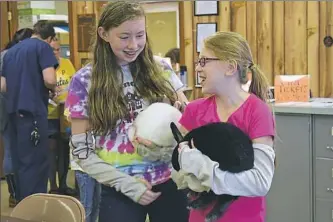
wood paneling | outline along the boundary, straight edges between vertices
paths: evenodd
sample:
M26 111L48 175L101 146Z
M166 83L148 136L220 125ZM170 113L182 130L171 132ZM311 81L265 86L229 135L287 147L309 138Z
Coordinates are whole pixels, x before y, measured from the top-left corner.
M95 14L96 16L96 23L98 20L98 18L102 10L103 4L107 3L105 1L70 1L68 2L69 6L69 16L70 36L71 58L71 60L77 70L81 68L82 64L81 61L92 58L91 57L91 53L89 52L78 52L78 30L77 30L79 25L78 22L78 16L80 15ZM92 27L91 33L94 34L96 24L93 24Z
M285 42L283 37L280 36L284 36L284 28L285 26L284 21L284 17L280 15L284 15L284 2L280 1L276 1L278 2L273 2L272 10L273 16L273 22L272 24L274 28L273 29L273 38L272 36L273 44L273 76L276 75L281 75L285 74L285 50L284 46Z
M258 58L257 63L261 69L266 75L268 79L272 84L273 80L273 49L272 38L273 34L272 29L272 2L268 2L262 1L264 2L257 2L257 54Z
M227 1L221 1L219 5L220 9L220 11L219 9L220 15L219 30L224 31L230 31L231 27L231 13L230 8L231 2Z
M285 2L285 46L285 74L307 74L307 43L306 28L307 2L303 1L292 1L288 2Z
M255 63L257 63L258 60L257 48L257 7L256 2L247 2L246 7L246 12L247 16L246 23L246 33L247 39L251 49L253 58Z
M327 70L326 81L324 86L325 90L323 94L330 95L332 98L333 96L333 48L331 47L329 48L327 48L327 53L326 57L327 65ZM332 30L333 22L333 3L332 1L328 1L330 2L327 2L327 35L333 36L333 28Z
M333 76L332 78L333 72L333 48L331 47L327 48L323 48L321 47L321 49L320 53L324 53L322 54L324 55L320 54L320 60L325 60L324 64L326 65L322 67L320 67L326 75L322 75L320 70L320 94L324 96L329 96L333 97ZM323 45L322 40L325 36L331 36L333 35L333 31L332 27L333 23L333 3L332 1L329 1L325 2L321 2L320 9L320 13L326 14L326 18L325 27L320 33L320 35L321 45ZM324 4L321 3L327 3L325 7L325 4Z
M232 1L231 4L231 30L232 30L241 34L246 37L246 1Z
M194 16L193 12L193 2L188 2L184 7L183 18L185 21L184 36L187 36L187 40L191 39L188 35L192 35L192 42L187 42L187 45L192 45L192 58L187 58L189 54L185 54L185 59L189 65L191 60L195 61L199 55L196 52L196 24L199 22L218 22L218 30L229 30L237 32L246 37L251 48L254 60L264 72L271 84L273 84L275 75L280 75L311 74L311 89L314 97L333 97L333 47L325 47L323 43L324 36L333 35L332 24L333 26L333 2L327 1L289 1L266 2L254 1L220 1L220 14L217 16ZM202 96L200 95L201 88L197 88L194 93L194 98ZM189 72L190 78L195 79L195 72ZM191 30L187 24L192 24Z
M192 25L187 25L193 23L193 8L191 7L192 3L193 2L185 1L179 3L179 18L180 22L179 26L180 32L180 60L181 64L183 64L187 66L188 78L188 84L191 88L192 87L194 86L195 82L194 78L190 75L194 73L193 54L194 47L193 32ZM193 99L195 98L194 91L192 90L188 91L186 95L189 99Z
M310 84L311 84L312 93L315 95L319 95L319 78L320 80L319 69L320 64L319 57L319 47L320 43L319 32L319 23L320 19L319 14L319 6L318 2L310 1L309 0L307 7L307 47L307 55L308 55L307 59L308 71L311 75L311 80Z
M0 2L0 8L1 12L0 16L1 20L1 50L3 50L8 42L9 42L10 38L9 26L8 19L8 9L7 2Z
M18 17L17 2L13 1L2 1L0 2L0 6L1 14L0 12L1 24L1 32L0 49L3 50L4 48L11 39L17 30L18 26Z
M319 49L319 74L320 72L319 79L319 95L323 95L326 93L325 90L327 75L328 75L327 70L327 59L326 61L327 55L327 50L325 46L322 43L323 38L327 35L327 24L326 26L327 20L327 2L323 1L321 1L319 6L319 15L320 13L319 22L319 42L320 40Z
M333 65L332 61L333 51L333 47L324 47L323 40L326 35L333 35L331 27L333 23L333 3L329 1L283 1L268 2L258 1L219 1L220 12L218 16L193 16L193 1L185 1L180 3L180 11L181 61L188 67L189 79L189 86L194 88L195 80L195 71L194 62L198 56L196 52L196 23L217 22L218 26L218 30L228 30L238 32L247 38L252 51L254 60L265 73L271 84L273 84L275 75L311 74L311 89L314 96L327 97L333 97L333 83L332 79ZM77 15L88 13L94 13L98 16L100 12L100 8L106 2L76 1L69 1L70 11L69 15L71 28L71 57L76 69L80 67L81 59L88 57L88 53L77 53ZM196 88L190 97L192 99L201 96L200 92L200 88Z

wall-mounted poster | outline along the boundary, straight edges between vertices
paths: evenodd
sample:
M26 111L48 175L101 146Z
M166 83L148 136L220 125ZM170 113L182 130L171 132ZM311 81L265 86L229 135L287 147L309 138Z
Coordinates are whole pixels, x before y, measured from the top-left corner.
M201 51L202 44L204 39L209 36L217 32L217 23L197 23L196 38L197 53Z
M78 52L89 52L90 50L92 35L94 32L96 14L85 14L83 15L78 15L77 19L78 21L78 28L77 26L78 34Z
M218 15L219 13L219 2L217 1L195 1L194 4L194 15L197 16Z

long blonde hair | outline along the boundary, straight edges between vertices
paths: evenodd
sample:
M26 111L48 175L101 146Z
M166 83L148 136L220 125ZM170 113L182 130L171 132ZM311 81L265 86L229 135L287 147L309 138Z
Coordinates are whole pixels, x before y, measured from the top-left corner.
M104 135L114 129L118 120L126 117L129 113L124 97L122 83L117 77L117 73L122 72L121 68L117 63L117 59L108 42L104 41L99 35L97 29L96 32L93 54L91 85L88 99L90 127L95 133ZM129 65L133 77L135 89L142 97L150 102L160 101L165 95L173 104L176 100L174 90L170 84L162 74L162 69L158 66L154 60L153 54L147 36L147 42L144 49L135 61ZM119 26L126 21L146 16L143 9L138 3L123 1L117 1L107 4L102 13L97 27L103 27L106 31Z
M214 52L215 56L221 60L237 61L240 84L245 84L248 80L247 72L248 74L249 70L252 74L252 80L249 88L249 92L254 94L262 100L267 102L269 89L269 83L267 79L263 73L258 66L254 63L251 51L248 42L240 34L233 32L228 32L222 31L215 34L205 39L204 44L206 48Z

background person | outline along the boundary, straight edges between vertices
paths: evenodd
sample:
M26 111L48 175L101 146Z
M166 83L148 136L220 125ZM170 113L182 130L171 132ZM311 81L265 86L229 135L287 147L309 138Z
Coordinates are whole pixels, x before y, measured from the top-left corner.
M3 167L9 193L9 207L15 207L17 202L16 199L16 184L14 178L14 172L12 162L10 143L10 140L7 128L8 128L8 117L5 104L5 94L0 93L0 107L1 111L0 116L0 131L3 138L4 146L4 154ZM29 28L25 28L17 31L14 35L11 41L6 45L5 50L1 51L0 72L0 77L2 73L2 69L3 59L7 51L12 47L21 41L28 38L32 37L33 30ZM5 80L4 78L0 80Z
M53 51L49 44L55 36L55 32L53 26L46 21L40 20L34 25L32 37L17 44L8 50L4 58L3 69L3 75L6 80L6 104L9 122L8 126L9 137L14 170L14 175L17 186L17 200L19 201L28 196L35 193L46 193L49 172L49 168L48 153L49 155L47 128L48 130L47 115L47 108L49 96L49 91L54 89L56 85L56 79L55 70L58 66L58 62L54 55Z
M50 151L50 189L49 193L61 194L74 196L77 194L75 190L67 186L67 178L69 167L69 148L68 139L64 130L60 128L64 125L65 118L63 118L64 103L67 97L69 82L70 84L71 79L75 72L75 68L69 59L63 58L60 57L60 45L58 39L55 37L50 44L53 50L54 54L58 61L59 65L56 71L57 83L55 90L55 95L53 98L53 102L49 102L48 107L48 128ZM57 184L57 174L58 175L59 187Z

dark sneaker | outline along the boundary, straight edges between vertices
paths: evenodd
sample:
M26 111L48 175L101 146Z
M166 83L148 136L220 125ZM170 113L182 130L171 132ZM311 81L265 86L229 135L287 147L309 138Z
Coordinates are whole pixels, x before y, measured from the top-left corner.
M79 194L78 193L76 190L69 187L65 188L60 190L61 194L75 197Z
M50 194L62 194L59 189L53 189L48 192Z
M18 203L16 199L11 195L9 197L9 206L10 208L14 208L17 204Z

